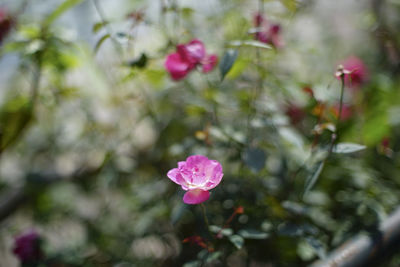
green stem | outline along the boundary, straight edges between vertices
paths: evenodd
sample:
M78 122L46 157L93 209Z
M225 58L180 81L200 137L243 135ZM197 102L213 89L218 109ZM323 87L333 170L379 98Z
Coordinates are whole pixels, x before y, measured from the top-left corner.
M340 123L342 112L343 105L344 89L345 82L344 77L344 75L341 75L341 91L340 96L339 111L338 115L336 128L338 128L339 123Z
M214 238L213 234L210 231L210 227L208 219L206 213L206 208L204 204L202 202L200 205L202 210L203 218L208 232L210 236Z

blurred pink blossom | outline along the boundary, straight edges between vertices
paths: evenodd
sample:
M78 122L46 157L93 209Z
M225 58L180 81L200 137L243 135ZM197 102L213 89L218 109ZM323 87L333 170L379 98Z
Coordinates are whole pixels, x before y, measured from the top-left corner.
M297 125L302 122L306 115L306 114L303 108L293 103L291 103L285 107L285 113L289 118L292 125Z
M0 7L0 44L10 31L13 24L13 20L12 18L6 9Z
M223 176L222 167L220 163L215 160L211 160L204 156L200 155L189 156L185 161L178 162L178 168L171 169L167 174L168 178L181 186L183 190L187 191L183 198L184 203L189 204L199 204L209 199L210 194L208 191L214 188L220 183Z
M167 60L166 58L165 66L167 70L170 74L172 79L175 80L179 80L185 77L193 68L190 64L190 63L184 60L179 53L173 53L168 55Z
M40 237L37 232L33 230L28 231L21 234L15 238L13 252L19 259L23 264L35 263L39 261L43 256L40 246Z
M218 59L216 55L214 54L207 55L204 44L198 39L195 39L190 42L186 44L178 44L176 48L177 52L168 55L165 63L165 67L170 74L173 80L178 80L182 79L192 70L198 65L202 66L202 72L206 73L210 71L214 68Z
M351 106L343 103L342 108L341 115L341 119L339 120L344 121L349 120L353 115L353 110ZM340 103L336 103L332 108L332 112L336 118L337 117L339 116Z
M368 80L369 76L368 70L366 66L363 61L359 58L355 56L351 56L346 59L340 63L343 67L343 71L345 78L345 82L346 86L355 88L359 88L362 85ZM340 79L340 76L336 78Z
M203 59L202 64L202 72L205 73L209 72L213 69L216 64L218 59L216 55L214 54L210 54L212 55L208 55Z
M201 61L206 55L204 44L200 41L196 39L193 40L187 44L178 44L176 48L178 52L184 60L193 65L193 66L201 62Z
M264 18L260 13L257 13L254 17L254 24L258 29L255 35L255 39L261 42L269 44L277 48L281 48L284 44L281 35L281 27L280 25L275 23L271 23Z

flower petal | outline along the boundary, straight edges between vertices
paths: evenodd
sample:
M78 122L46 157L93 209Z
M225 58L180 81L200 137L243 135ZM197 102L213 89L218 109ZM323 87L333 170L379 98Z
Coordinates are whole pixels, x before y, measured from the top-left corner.
M173 182L177 183L177 177L180 176L180 173L178 168L173 168L175 169L170 169L172 170L168 171L167 175L169 179L170 178Z
M207 191L206 191L199 189L193 189L195 190L191 190L186 193L185 194L183 198L183 202L187 204L199 204L209 199L210 195L211 194Z
M218 57L214 54L210 54L212 55L207 55L205 59L204 59L202 63L203 65L202 72L205 73L210 72L215 66L218 60Z
M175 169L171 169L167 174L168 178L177 184L181 185L184 190L187 190L187 183L182 176L178 168L173 168Z
M204 45L199 39L195 39L193 40L187 44L181 44L177 45L177 51L180 56L186 61L194 66L202 61L206 54Z
M186 162L184 161L179 161L178 164L178 168L180 169L185 167L186 166Z
M345 60L342 64L344 68L344 69L349 71L349 73L345 74L345 82L347 86L352 87L357 87L361 85L367 81L369 77L368 71L367 68L364 63L361 59L355 56L351 56Z
M220 163L219 162L214 160L210 160L210 164L208 169L207 170L207 177L209 177L209 179L207 183L204 188L205 190L209 190L215 187L221 182L223 175L222 167Z
M194 156L189 156L186 160L186 166L189 168L193 168L201 165L209 160L208 158L202 155L192 155Z
M192 68L189 63L182 58L178 53L171 53L173 54L169 54L167 58L165 63L165 67L170 74L172 78L172 79L177 80L183 79L189 72Z

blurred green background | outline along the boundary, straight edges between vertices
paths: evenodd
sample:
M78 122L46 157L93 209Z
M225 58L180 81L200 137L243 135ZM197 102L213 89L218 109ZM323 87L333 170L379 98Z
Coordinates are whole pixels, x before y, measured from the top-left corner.
M385 1L327 0L192 0L114 0L42 0L28 1L2 0L0 7L8 12L11 27L7 32L0 26L0 221L0 266L19 266L19 261L12 252L15 236L27 229L35 229L43 239L42 249L50 266L307 266L358 233L371 231L400 204L400 2L396 0ZM166 173L192 154L201 154L221 162L225 177L205 204L211 231L217 232L224 226L223 237L213 239L208 232L199 206L182 203L183 191L166 177ZM181 81L172 81L164 67L166 56L174 51L177 44L188 42L195 38L202 40L208 52L218 54L219 66L207 74L194 71ZM341 81L334 76L337 66L353 55L360 58L368 71L364 82L356 88L347 84L344 88L344 102L351 110L350 116L338 122L334 108L340 101ZM277 48L255 41L253 17L259 12L269 21L280 24L283 47ZM200 236L212 245L213 252L182 240L192 236ZM338 135L334 142L351 143L349 151L330 151L333 130ZM381 266L400 266L400 257L399 253L383 262ZM226 225L226 221L240 205L245 210ZM366 147L360 151L354 149L355 143Z

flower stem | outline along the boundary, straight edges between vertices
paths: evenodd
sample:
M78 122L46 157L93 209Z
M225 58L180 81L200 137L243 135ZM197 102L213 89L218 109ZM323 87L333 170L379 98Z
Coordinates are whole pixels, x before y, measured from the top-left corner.
M344 92L345 79L344 75L341 75L341 89L340 98L339 107L339 111L337 119L337 123L336 127L337 129L340 122L342 113L343 102Z
M214 238L213 234L210 231L210 227L208 219L206 213L206 208L204 204L202 202L200 205L202 210L203 218L208 232L210 236Z

